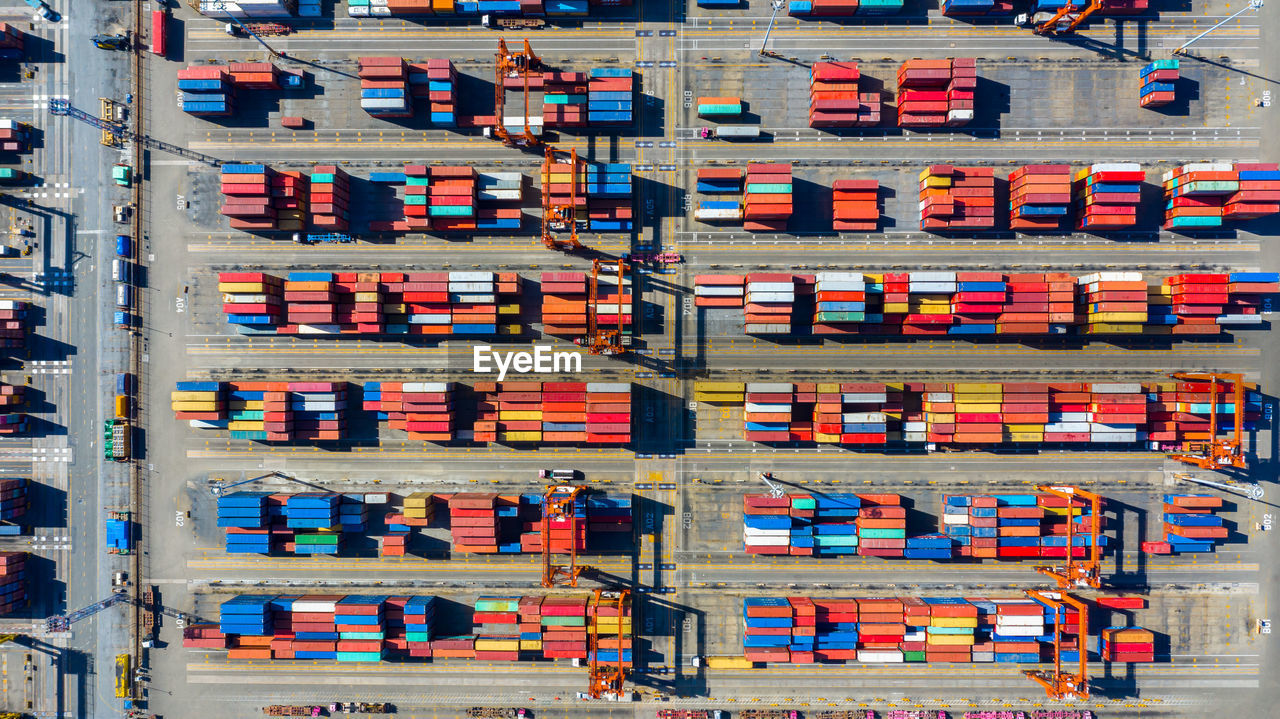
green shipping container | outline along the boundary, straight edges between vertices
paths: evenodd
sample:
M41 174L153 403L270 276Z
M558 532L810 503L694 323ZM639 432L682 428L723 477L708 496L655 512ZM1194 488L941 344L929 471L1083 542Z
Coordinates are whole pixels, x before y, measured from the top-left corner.
M926 627L926 634L945 635L965 635L974 633L976 629L961 627L937 627L930 626Z
M925 651L903 651L904 662L925 662Z
M832 547L839 546L850 547L858 545L858 537L855 535L822 535L813 537L815 546L825 547L829 546Z
M734 116L742 114L742 108L741 104L700 104L698 107L698 115L703 116L730 115Z
M838 312L829 311L825 312L817 312L814 319L819 322L861 322L865 320L865 312Z
M816 509L816 500L811 497L796 497L792 499L792 508L804 510L809 510Z
M336 657L337 661L354 662L378 662L382 660L382 652L337 652Z
M750 183L746 185L746 192L749 194L792 194L793 189L792 183Z
M452 205L448 206L431 206L429 209L429 216L471 217L475 209L471 206L465 206Z
M334 534L297 534L294 539L295 543L299 544L320 545L338 545L340 535Z
M231 412L230 417L231 421L238 421L263 420L264 411L260 410L241 410Z
M342 632L339 639L364 640L383 640L385 636L383 632Z
M321 184L334 183L336 175L333 173L313 173L311 177L311 182Z
M414 205L425 206L428 202L428 197L425 195L406 195L404 200L406 205Z
M491 597L482 597L477 600L475 606L475 611L486 612L519 612L519 598Z
M430 632L406 632L406 638L408 641L421 642L430 641L432 637Z
M419 177L411 176L406 178L406 182L407 186L421 186L425 187L430 186L430 180L426 177Z
M542 626L568 626L575 627L586 626L586 617L558 616L543 616L539 619Z
M868 528L859 528L859 536L864 538L873 539L905 539L906 529Z
M230 433L230 438L233 439L263 441L267 439L267 432L264 430L232 430Z

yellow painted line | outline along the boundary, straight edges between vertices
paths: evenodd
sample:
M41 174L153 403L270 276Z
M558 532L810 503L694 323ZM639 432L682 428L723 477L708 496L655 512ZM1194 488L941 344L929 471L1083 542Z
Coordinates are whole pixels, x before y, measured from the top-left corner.
M842 253L859 252L949 252L953 251L980 252L998 251L1005 252L1042 253L1055 250L1083 252L1133 252L1136 247L1123 242L1069 246L1017 245L1010 243L962 244L921 244L929 239L873 244L865 244L838 238L833 232L831 241L806 244L777 243L767 240L760 240L769 248L763 248L749 239L734 240L732 244L710 243L684 246L684 252L757 253L762 251L815 252L825 251ZM1236 242L1219 245L1196 245L1175 243L1144 246L1142 252L1258 252L1261 244L1254 242ZM189 252L210 253L226 253L229 249L274 248L287 242L255 241L188 245ZM354 243L328 248L342 252L384 253L392 249L405 250L423 247L423 243L403 243L396 245ZM514 249L530 249L541 245L535 242L518 245L483 245L472 242L461 248L455 243L442 239L438 245L474 252L508 252ZM583 244L598 249L630 247L622 242L594 242L585 239ZM710 233L713 243L716 233L736 231L708 227L705 232ZM560 256L547 254L548 263ZM749 234L739 229L738 234Z
M470 457L477 460L534 459L548 454L572 457L579 460L590 459L631 461L636 458L631 450L611 451L569 447L516 452L491 450L481 447L460 451L419 451L380 446L354 448L357 453L364 450L383 459L419 459L456 460ZM1133 462L1166 458L1165 453L1143 451L1125 452L1096 452L1084 449L1076 452L1039 452L1024 457L976 453L972 456L959 454L932 455L927 458L934 461L954 463L997 462L1007 468L1023 460L1040 465L1054 459L1081 461L1111 460ZM264 446L250 451L211 447L201 450L187 450L187 458L208 459L260 458L264 456L297 455L331 458L333 453L325 449L314 447L272 447ZM682 458L701 461L719 459L741 461L750 453L738 451L688 453ZM822 452L797 453L807 461L850 462L850 455L846 452ZM903 461L902 455L859 451L859 460L878 457ZM1061 468L1018 468L1020 473L1061 473ZM339 458L347 462L352 457L344 456ZM743 441L735 436L734 441Z
M1057 147L1115 147L1119 145L1141 147L1183 147L1208 141L1215 147L1252 147L1257 145L1259 139L1216 139L1207 137L1172 140L1152 140L1120 137L1083 140L1068 140L1046 141L1025 139L1019 140L1006 138L988 139L966 137L960 138L941 138L914 140L890 140L873 137L859 144L873 144L877 147L900 149L915 147L945 148L949 146L982 147L996 145L1029 150L1045 150ZM389 147L443 150L464 147L491 147L494 143L471 140L444 141L404 139L380 143ZM246 144L253 145L287 144L291 138L270 138L263 140L246 138L238 141L195 141L190 144L193 149L209 151L243 149ZM789 141L773 143L775 148L813 148L853 144L857 141L832 139L824 141ZM315 142L307 149L350 150L351 142ZM694 149L718 148L723 149L723 145L717 145L699 140L682 142Z

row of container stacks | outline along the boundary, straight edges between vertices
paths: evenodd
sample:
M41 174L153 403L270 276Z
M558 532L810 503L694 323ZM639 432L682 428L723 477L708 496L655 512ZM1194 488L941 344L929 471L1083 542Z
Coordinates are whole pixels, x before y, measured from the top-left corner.
M389 428L406 431L408 439L444 443L456 440L455 409L455 382L392 382L370 381L363 384L363 410L375 412L378 419L386 421Z
M353 535L368 534L383 537L383 556L402 556L412 530L433 526L436 504L446 505L455 553L534 553L542 551L541 521L543 510L543 495L501 495L493 493L434 494L420 491L403 496L401 508L383 508L380 518L371 507L391 503L391 495L319 493L282 494L259 491L238 491L219 496L217 514L218 526L226 530L226 552L234 554L344 554L344 541ZM596 493L582 496L572 517L551 518L550 525L553 552L566 553L573 547L584 552L600 544L588 537L630 535L632 529L631 498Z
M880 214L879 183L874 180L836 180L833 184L833 230L840 231L873 232L878 231Z
M743 207L741 199L743 192L743 175L741 170L730 168L699 168L696 175L696 191L700 194L706 194L719 196L736 195L739 199L728 200L722 199L700 200L695 210L694 216L696 220L709 223L730 222L741 222L743 218Z
M1160 278L1159 284L1151 284L1138 272L1104 272L1078 276L1065 273L936 272L886 273L828 272L805 275L754 275L792 292L792 299L814 297L811 331L813 335L995 336L1102 335L1218 335L1228 328L1262 327L1264 323L1263 307L1267 296L1280 291L1280 273L1188 273ZM744 305L746 277L739 275L695 275L695 305L699 307L738 308ZM798 316L793 308L777 307L770 311L790 316L792 332L809 324L810 316ZM748 320L748 334L779 332L777 328L757 327Z
M1192 229L1221 227L1226 221L1247 220L1280 213L1280 163L1189 163L1164 173L1162 182L1165 205L1165 229Z
M198 9L201 14L221 20L228 17L240 20L287 19L299 15L302 6L316 6L315 0L241 0L200 0Z
M744 300L745 299L744 330L750 334L790 334L792 330L792 315L795 302L795 284L792 275L779 273L753 273L746 276Z
M252 63L231 63L226 66L205 65L188 67L178 71L178 90L182 92L181 98L183 111L196 116L230 116L235 110L235 93L239 90L263 90L300 89L304 83L302 71L284 71L269 62Z
M579 272L543 272L540 277L542 302L541 307L541 318L544 334L561 337L576 338L584 336L587 332L589 316L593 314L598 328L615 329L620 327L623 337L633 333L633 314L634 298L631 278L625 274L619 287L617 274L602 271L597 278L597 291L594 306L590 300L587 274Z
M815 63L811 69L809 126L816 128L874 127L880 125L883 102L880 92L860 92L860 74L857 61Z
M910 444L946 445L959 447L1044 444L1066 447L1144 444L1153 451L1187 451L1214 436L1210 415L1216 412L1219 431L1231 426L1234 407L1221 392L1215 403L1209 382L1179 380L1144 383L921 383L773 383L697 382L694 399L713 404L744 405L744 439L762 442L834 443L863 446ZM1251 428L1261 416L1261 396L1253 385L1246 385L1243 426ZM826 421L839 401L841 422Z
M630 125L634 120L635 72L629 68L593 68L586 72L550 71L529 77L529 91L542 91L542 110L541 115L526 117L519 115L503 117L503 122L508 131L515 133L523 132L526 121L533 135L540 135L544 126L567 128L594 127L616 127ZM516 75L503 78L504 91L523 92L525 85L522 77Z
M429 121L433 127L453 128L458 125L457 94L458 73L450 59L435 58L412 64L402 57L360 57L358 74L361 84L361 107L371 116L383 118L401 118L414 116L414 100L426 101Z
M0 553L0 615L9 615L22 609L27 606L29 600L27 591L28 581L26 563L28 552L5 551Z
M744 105L740 97L698 97L695 102L698 117L714 120L730 120L738 118L744 111Z
M31 152L32 130L31 126L26 123L3 117L0 121L0 152L24 154Z
M1164 538L1159 553L1201 553L1214 551L1215 547L1229 538L1230 532L1223 520L1216 512L1224 507L1222 497L1202 494L1165 494L1163 498L1163 512L1162 533Z
M585 214L588 230L595 232L630 232L633 228L632 185L631 165L627 163L580 164L576 170L571 163L554 163L544 160L540 168L542 188L551 205L574 206L577 220Z
M1007 16L1014 12L1015 6L1011 0L944 0L942 8L944 15L950 17L995 16ZM1100 17L1115 15L1130 15L1144 13L1148 7L1148 0L1101 0L1100 7L1095 14ZM1068 4L1067 0L1036 0L1030 6L1029 13L1054 12Z
M1176 98L1176 86L1180 78L1179 59L1160 59L1152 62L1143 67L1140 72L1139 92L1140 106L1146 108L1161 107L1170 103Z
M494 16L547 17L578 17L588 15L591 7L619 7L631 5L631 0L347 0L347 12L350 17L397 17L420 16L464 17L490 15Z
M472 336L521 333L519 305L523 279L517 274L485 271L455 271L447 272L291 272L284 278L260 272L220 272L218 285L228 322L244 334L341 336L396 335Z
M322 659L357 662L375 662L394 657L400 659L473 659L485 661L526 661L592 658L590 636L595 638L596 659L607 664L631 665L631 606L583 595L478 597L472 611L472 625L465 636L440 635L437 625L437 597L427 596L345 595L314 595L292 596L242 595L221 603L219 624L191 624L184 630L183 647L228 650L228 659Z
M171 406L177 420L187 420L196 428L229 430L233 439L288 442L338 440L345 432L347 403L345 382L246 382L180 381L171 395Z
M1088 637L1078 636L1079 612L1071 608L1059 613L1034 599L1019 598L905 597L901 598L749 597L743 599L744 657L752 662L805 664L819 662L899 663L914 662L1036 663L1053 648L1055 623L1060 622L1065 641L1061 647L1063 661L1077 661Z
M1054 231L1063 229L1064 221L1069 215L1072 202L1072 180L1070 165L1029 165L1017 169L1009 175L1010 191L1010 229L1017 231Z
M935 60L913 59L904 62L898 72L898 125L905 128L956 127L965 125L974 119L974 100L977 87L976 63L973 57Z
M875 495L869 494L823 493L814 495L804 494L775 497L767 495L744 495L743 535L745 551L752 554L830 557L847 555L941 559L951 557L950 542L943 538L940 545L935 537L922 537L913 542L906 537L906 508L902 506L900 496L892 494Z
M973 495L944 495L942 505L942 525L946 536L957 545L957 557L1003 559L1046 558L1066 558L1068 550L1074 558L1085 558L1090 551L1091 509L1088 503L1081 501L1071 502L1054 494L1029 494ZM1108 546L1108 536L1099 534L1099 553ZM1072 524L1071 546L1069 551L1067 539L1068 523ZM1097 516L1100 529L1106 528L1105 516Z
M994 172L992 168L963 168L950 165L931 165L919 173L919 192L920 226L922 230L948 231L953 230L988 230L995 228L995 191Z
M792 196L793 192L791 165L787 163L748 163L745 181L745 196L743 216L745 230L759 232L784 232L793 210Z
M604 444L613 445L629 443L631 438L631 387L629 383L516 381L512 382L478 382L474 387L479 396L474 434L475 442Z
M26 386L0 383L0 436L25 434L28 429L28 415L24 412L16 412L26 404L25 392Z
M0 23L0 60L17 60L25 57L25 48L26 34L11 23Z
M788 14L797 17L825 17L878 16L896 14L903 9L903 0L788 0Z
M407 230L474 231L479 227L479 177L473 166L432 166L416 165L405 167L405 186L403 227ZM400 228L393 222L390 227L378 226L379 230ZM515 214L518 221L519 213L518 207Z

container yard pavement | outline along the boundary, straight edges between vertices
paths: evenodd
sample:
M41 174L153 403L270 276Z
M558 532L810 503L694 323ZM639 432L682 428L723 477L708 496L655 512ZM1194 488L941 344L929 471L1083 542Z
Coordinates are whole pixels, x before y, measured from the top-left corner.
M1122 587L1149 587L1151 606L1137 621L1168 636L1170 660L1097 675L1094 707L1109 714L1193 716L1208 708L1266 713L1276 702L1271 639L1253 631L1275 594L1274 536L1252 529L1267 507L1241 501L1226 515L1241 535L1212 555L1152 558L1137 551L1162 492L1195 490L1170 478L1180 468L1156 453L1127 451L891 456L829 448L771 448L743 440L742 409L693 403L692 375L740 381L826 381L858 375L860 379L1151 381L1173 370L1241 371L1270 395L1279 383L1274 332L1243 332L1205 342L776 341L743 335L740 314L693 309L693 276L706 273L992 269L1010 272L1141 270L1149 275L1277 269L1273 235L1246 231L1209 236L1056 234L943 237L918 231L917 172L934 162L996 166L997 174L1029 163L1138 161L1153 172L1197 160L1275 161L1275 110L1255 107L1280 59L1260 38L1278 8L1240 17L1197 46L1209 61L1183 60L1183 73L1199 90L1183 114L1139 110L1135 83L1141 55L1164 53L1237 7L1195 0L1185 10L1160 9L1156 18L1096 20L1066 42L1037 36L1026 29L949 19L917 7L899 18L851 24L778 17L767 60L756 53L771 8L756 0L732 11L650 2L528 35L536 53L563 70L633 66L641 76L635 128L616 134L563 135L557 146L597 161L633 163L638 185L636 245L682 252L686 264L638 278L638 352L625 360L583 356L588 381L635 381L633 448L445 448L384 432L379 443L335 448L267 446L174 422L167 394L182 379L474 381L468 341L418 342L242 336L226 324L217 272L511 270L532 278L544 271L589 271L588 261L544 250L532 233L448 239L415 234L392 241L306 246L229 231L220 215L217 169L152 152L148 180L151 256L145 308L146 567L165 605L212 619L229 593L430 593L459 602L488 594L537 594L537 555L452 558L272 557L226 554L209 480L235 481L280 471L337 492L540 491L536 470L572 466L599 488L636 496L637 552L586 557L583 562L651 590L637 596L637 634L646 649L633 681L646 701L634 707L578 703L586 668L441 660L431 664L228 661L222 652L182 649L180 626L162 617L159 646L149 653L151 711L176 718L213 706L225 717L258 716L265 704L357 699L394 701L404 716L454 717L470 704L530 705L539 717L651 716L654 695L711 697L675 701L735 708L754 701L804 707L1029 707L1044 696L1011 665L785 666L756 671L692 669L694 655L742 655L742 597L789 595L1013 595L1044 583L1028 560L974 565L750 556L741 551L741 495L765 491L757 475L768 470L797 490L901 492L935 515L943 493L1025 491L1038 482L1076 484L1122 502L1120 551L1104 567ZM357 178L414 163L472 164L482 171L519 171L536 179L539 159L475 135L373 119L359 108L355 57L451 58L464 78L461 114L487 114L497 37L515 45L526 36L459 24L348 19L340 2L337 15L268 43L307 64L277 60L282 67L305 69L319 89L295 94L251 91L233 119L197 120L174 107L175 71L192 64L270 60L252 39L227 37L218 22L176 6L171 60L147 59L148 125L157 137L227 161L264 162L285 170L337 162ZM824 56L859 59L862 73L892 88L897 65L912 57L978 57L979 105L972 126L931 132L818 132L807 127L809 64ZM797 211L785 235L694 222L694 172L701 167L743 167L748 161L793 163ZM833 180L872 178L888 189L883 233L835 233L822 207ZM772 141L740 144L701 139L693 98L738 95ZM1250 438L1256 477L1274 480L1274 432ZM102 54L81 37L70 48L78 73L97 73ZM583 243L612 257L633 247L628 236L584 234ZM88 500L73 520L92 548L102 503ZM67 605L83 606L105 590L71 584ZM73 715L106 716L107 682L99 679L95 703ZM95 663L105 678L116 638L100 636ZM75 124L76 156L93 149L97 130ZM289 492L307 489L285 480L264 479L242 488ZM77 76L77 105L91 109L95 84ZM304 116L314 124L298 132L279 127L284 115ZM528 349L533 333L494 348ZM90 327L69 342L97 346ZM541 338L557 350L573 347L563 339ZM92 403L79 416L101 416Z

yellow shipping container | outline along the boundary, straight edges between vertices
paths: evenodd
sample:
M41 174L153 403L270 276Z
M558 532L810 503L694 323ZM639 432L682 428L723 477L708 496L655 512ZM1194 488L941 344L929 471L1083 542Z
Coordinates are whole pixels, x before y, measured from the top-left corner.
M1005 426L1012 433L1026 432L1035 433L1043 433L1044 429L1044 426L1039 424L1010 424Z
M922 179L923 186L927 188L948 188L952 186L951 178L940 176L930 176Z
M373 302L379 302L380 298L378 292L356 292L354 295L354 302L362 302L366 303Z
M926 314L943 315L951 313L950 307L945 305L940 306L922 306L916 309L916 314Z
M123 419L127 418L129 410L128 403L129 399L127 395L115 395L115 417Z
M1045 513L1054 515L1065 516L1070 509L1073 516L1080 516L1082 512L1082 508L1076 507L1077 508L1057 507L1043 507Z
M504 304L499 306L498 314L503 315L518 315L520 312L520 306L517 304Z
M958 405L975 405L979 404L990 405L999 405L1003 400L1002 396L998 394L982 393L955 393L952 400Z
M695 401L713 404L743 404L745 397L742 395L710 394L702 393L695 393Z
M837 383L817 383L817 393L836 393L840 392L840 385Z
M525 651L540 651L542 648L542 640L520 640L519 642L520 650Z
M475 642L475 649L478 651L518 651L520 648L520 640L516 639L509 640L489 639L478 638Z
M977 617L930 617L929 626L937 627L956 628L977 628Z
M1040 442L1044 441L1044 437L1043 433L1025 432L1015 432L1009 434L1009 441L1016 442Z
M1144 329L1144 325L1140 324L1093 323L1082 326L1083 334L1141 334Z
M972 646L975 642L975 637L971 634L927 634L926 641L928 645L939 646Z
M171 401L214 401L219 397L219 392L189 391L171 391Z
M511 410L499 410L499 421L523 421L542 420L542 410L529 410L525 411Z
M909 313L910 309L909 303L899 302L886 302L884 305L884 313L889 314L905 314Z
M884 274L882 273L863 273L864 281L868 282L881 283L883 282Z
M952 391L958 393L987 393L999 395L1002 393L1003 385L998 383L955 383L952 387Z
M223 283L219 282L216 289L221 293L246 294L261 294L266 293L267 287L264 283L256 282L251 282Z
M1142 323L1147 321L1147 312L1098 312L1096 313L1090 313L1087 317L1090 324L1102 323Z
M695 391L701 392L736 393L741 394L745 392L745 384L741 382L703 381L695 381Z
M888 391L903 391L905 388L905 383L901 382L890 382L885 384Z
M220 408L216 402L172 402L171 409L176 412L217 412Z
M424 508L433 502L433 494L423 491L419 491L410 493L404 497L404 508L414 507L419 508Z
M332 283L323 281L286 281L285 286L285 291L326 291L332 288Z
M979 413L1000 413L1003 405L998 402L983 403L968 401L956 400L955 405L956 412Z
M840 434L826 434L815 430L813 434L814 440L815 442L824 443L838 443L840 440Z
M260 420L241 420L239 421L232 421L228 423L228 429L232 431L261 431L264 427L264 422Z
M755 667L755 663L743 657L737 656L711 656L704 659L705 666L709 669L751 669Z
M509 432L499 432L499 439L503 441L520 442L534 442L541 441L543 434L539 431L511 431Z

